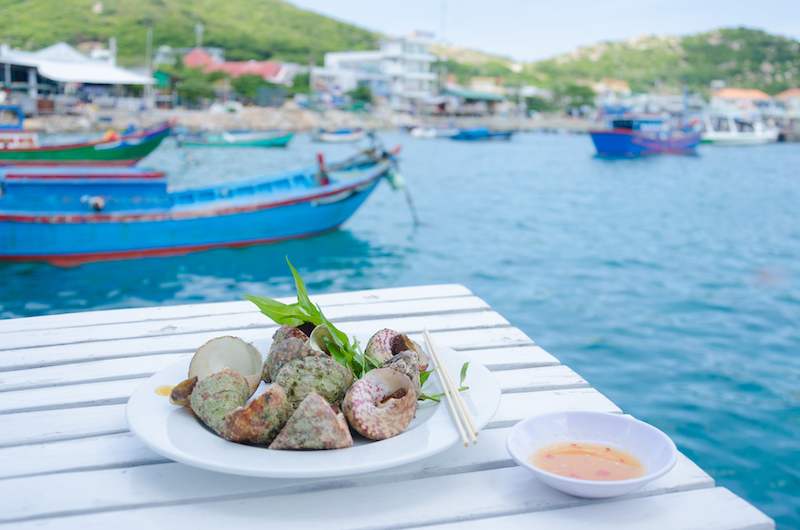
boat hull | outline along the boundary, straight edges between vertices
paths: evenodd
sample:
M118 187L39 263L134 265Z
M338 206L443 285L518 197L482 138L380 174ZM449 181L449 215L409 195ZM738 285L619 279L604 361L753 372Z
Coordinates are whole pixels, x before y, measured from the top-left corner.
M166 124L157 128L146 131L140 135L124 136L116 140L88 142L78 144L43 146L37 148L17 149L0 149L0 166L13 165L33 165L38 166L63 165L86 166L100 165L105 166L129 166L133 165L157 148L170 131L170 125Z
M339 133L319 132L313 135L313 139L316 141L328 143L345 143L356 142L362 140L366 137L367 132L362 130L358 131L343 133Z
M702 143L716 145L760 145L777 142L779 134L777 130L772 134L750 135L741 134L737 135L723 135L703 134Z
M675 138L663 139L645 136L629 130L613 131L591 131L590 134L599 155L603 156L626 157L635 157L644 155L665 154L685 154L694 153L697 145L701 142L701 134L697 133Z
M83 263L144 257L179 255L221 247L235 248L306 237L335 229L352 216L392 166L387 162L380 162L357 178L329 185L310 188L298 194L293 192L275 197L258 197L261 184L253 183L237 188L216 188L217 195L232 199L203 199L211 190L176 192L169 194L172 207L138 211L111 211L75 215L56 211L34 212L12 212L0 210L0 260L16 262L46 262L59 266L75 266ZM191 195L192 203L184 207L180 202ZM253 194L252 200L244 197L249 193Z
M221 135L217 135L207 138L179 137L178 141L181 145L195 147L285 147L293 137L295 133L268 136L260 138L256 135L245 136L240 138L232 134L230 138Z

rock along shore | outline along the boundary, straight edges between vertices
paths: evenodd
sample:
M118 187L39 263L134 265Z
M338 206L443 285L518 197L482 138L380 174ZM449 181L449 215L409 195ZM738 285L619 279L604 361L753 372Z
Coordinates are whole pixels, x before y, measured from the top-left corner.
M124 129L130 126L145 127L157 124L169 119L176 119L176 125L196 130L222 131L227 130L271 130L308 131L320 128L359 127L375 130L396 130L400 127L426 124L461 127L488 126L495 129L510 130L558 129L574 131L587 131L593 122L556 116L539 116L531 118L413 116L384 109L358 113L335 110L319 112L303 108L290 101L279 108L259 107L243 107L233 111L211 110L159 109L140 111L123 111L115 109L98 109L87 107L72 115L55 115L26 118L25 129L46 133L60 133L102 131L109 129Z

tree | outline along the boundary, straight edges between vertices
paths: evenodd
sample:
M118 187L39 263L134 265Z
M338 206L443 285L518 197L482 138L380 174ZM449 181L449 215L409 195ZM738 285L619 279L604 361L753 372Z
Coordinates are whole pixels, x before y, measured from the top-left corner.
M350 96L353 102L372 103L373 99L372 92L369 87L363 86L359 86L356 88L346 93L346 95Z
M275 85L264 80L261 76L253 74L245 74L231 80L231 86L235 93L241 94L250 99L256 99L259 86L275 86Z
M287 87L287 92L290 98L291 97L297 94L308 94L311 92L310 85L310 73L299 73L294 76L291 87Z
M594 106L594 101L595 93L593 89L587 86L569 84L564 89L562 98L562 102L565 106L572 107L580 107L584 105Z

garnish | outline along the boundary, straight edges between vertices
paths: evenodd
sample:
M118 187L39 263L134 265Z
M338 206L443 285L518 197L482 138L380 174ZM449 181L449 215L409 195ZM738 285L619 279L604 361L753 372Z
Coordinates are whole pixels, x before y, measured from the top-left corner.
M287 257L287 262L292 272L297 292L298 302L291 304L286 304L269 298L247 295L243 296L257 305L261 312L278 324L294 326L300 326L308 322L315 326L326 325L331 332L332 340L325 336L324 342L334 360L348 368L355 379L359 379L371 369L379 367L381 363L364 354L361 350L359 341L354 337L352 344L344 332L337 329L324 315L319 306L312 303L307 294L304 282Z
M265 297L247 295L243 296L258 306L262 313L278 324L294 326L301 326L309 322L315 326L326 325L331 332L331 339L325 336L323 340L331 356L335 361L349 369L356 380L362 378L368 371L382 366L379 361L363 353L358 340L353 335L352 344L347 335L335 327L323 314L320 307L312 303L307 294L305 284L301 276L292 265L287 256L286 260L292 272L296 287L298 302L291 304L287 304ZM462 365L461 380L459 391L468 390L463 384L466 375L467 367L469 363ZM439 402L443 394L428 395L423 393L418 400L430 399ZM433 370L420 373L420 384L424 385Z
M464 385L465 380L469 363L468 362L462 365L460 376L460 381L458 391L461 392L469 389L469 387ZM420 401L428 399L433 401L440 402L440 398L444 396L444 393L434 394L428 394L422 393L419 399ZM436 368L420 374L421 385L423 385L430 375Z

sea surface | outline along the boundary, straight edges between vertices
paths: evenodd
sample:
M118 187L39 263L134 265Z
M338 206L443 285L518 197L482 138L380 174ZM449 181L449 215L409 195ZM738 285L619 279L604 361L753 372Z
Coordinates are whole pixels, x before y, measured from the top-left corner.
M188 256L90 264L64 270L45 264L0 264L0 317L9 318L89 310L240 300L244 293L276 297L295 294L285 259L287 255L305 278L310 294L351 290L442 283L462 283L626 411L668 432L681 450L723 485L775 518L780 529L800 527L800 144L735 147L701 146L696 156L658 156L628 160L597 158L588 135L520 133L507 143L465 143L417 139L398 132L379 135L388 147L403 144L401 167L419 223L417 227L405 194L383 183L343 228L314 238L236 250L215 250ZM173 186L180 187L250 176L312 164L318 150L330 161L355 153L355 146L316 144L300 134L284 149L180 149L170 138L141 165L166 171Z

